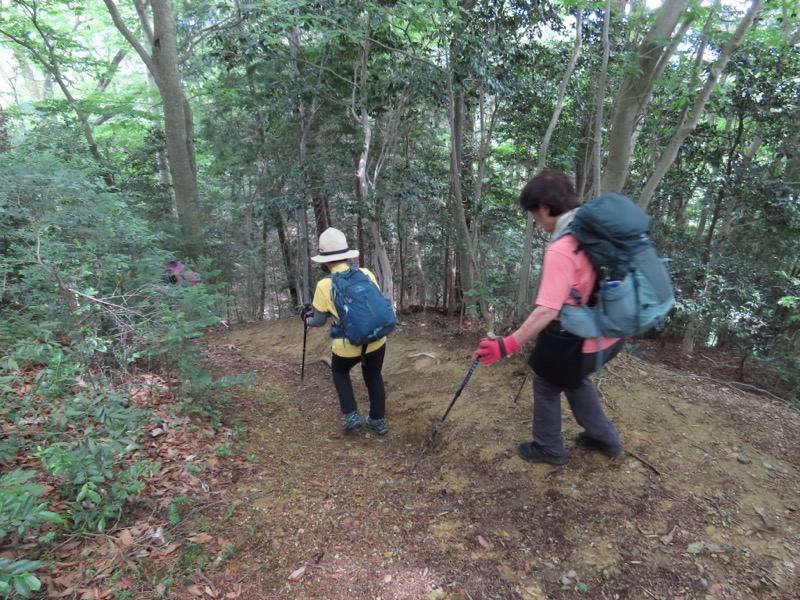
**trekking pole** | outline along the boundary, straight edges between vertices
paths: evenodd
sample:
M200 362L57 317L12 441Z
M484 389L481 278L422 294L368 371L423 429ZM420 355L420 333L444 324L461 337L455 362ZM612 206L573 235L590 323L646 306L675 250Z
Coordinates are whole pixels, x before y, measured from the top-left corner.
M513 403L516 403L525 384L530 373L526 372L525 376L515 396L514 395Z
M426 442L419 457L413 466L411 472L415 472L418 464L432 443L442 426L451 409L467 384L474 371L479 363L480 358L476 358L468 372L465 378L445 412L438 422L435 428Z
M301 375L301 384L303 383L304 377L304 372L306 352L307 335L308 327L307 323L304 322L303 350L302 351Z
M224 320L210 309L207 309L210 314L218 319L219 323L221 323L226 329L230 329L228 325L225 320Z

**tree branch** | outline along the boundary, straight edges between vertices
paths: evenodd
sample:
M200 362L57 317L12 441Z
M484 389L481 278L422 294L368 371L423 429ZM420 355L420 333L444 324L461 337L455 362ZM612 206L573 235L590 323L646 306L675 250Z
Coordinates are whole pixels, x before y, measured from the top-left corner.
M142 60L148 69L152 74L156 73L152 60L152 57L128 28L124 22L114 1L115 0L104 0L113 22L123 36L139 55ZM152 31L150 35L152 38Z

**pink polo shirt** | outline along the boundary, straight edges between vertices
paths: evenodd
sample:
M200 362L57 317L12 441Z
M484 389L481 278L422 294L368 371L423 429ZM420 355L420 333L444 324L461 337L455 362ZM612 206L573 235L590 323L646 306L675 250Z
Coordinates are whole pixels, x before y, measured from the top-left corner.
M578 252L578 242L574 236L567 234L550 244L546 249L542 269L542 276L536 301L537 305L560 311L563 305L578 305L570 295L573 288L581 295L583 302L587 301L593 289L596 277L591 264L584 252ZM583 353L593 353L598 351L597 338L589 338L584 341ZM607 348L619 339L602 337L601 342L603 350Z

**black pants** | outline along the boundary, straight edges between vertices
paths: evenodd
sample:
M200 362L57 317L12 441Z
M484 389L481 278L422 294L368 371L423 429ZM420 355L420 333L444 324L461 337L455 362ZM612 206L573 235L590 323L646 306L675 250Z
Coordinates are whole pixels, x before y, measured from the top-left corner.
M378 349L362 356L350 357L343 357L333 354L331 366L334 385L338 395L342 414L347 414L357 409L350 373L351 369L360 362L363 376L367 388L370 405L369 416L373 419L382 419L385 415L385 389L381 371L385 354L386 346L385 344Z

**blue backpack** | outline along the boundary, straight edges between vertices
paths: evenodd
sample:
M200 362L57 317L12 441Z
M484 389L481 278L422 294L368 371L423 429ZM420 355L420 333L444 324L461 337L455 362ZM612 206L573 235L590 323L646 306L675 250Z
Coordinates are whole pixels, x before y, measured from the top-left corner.
M587 307L574 289L571 294L580 306L563 306L560 316L561 324L564 329L583 338L606 336L615 338L639 335L653 328L663 328L667 316L675 301L670 275L663 260L658 256L650 237L650 218L632 200L620 194L608 194L594 199L579 207L574 218L563 233L571 233L578 241L580 250L585 252L597 274L597 284Z
M392 332L396 326L396 318L389 301L381 292L377 285L361 270L352 268L347 271L331 275L332 281L331 298L339 315L339 320L330 328L330 337L335 338L345 338L354 345L363 346L376 341Z

